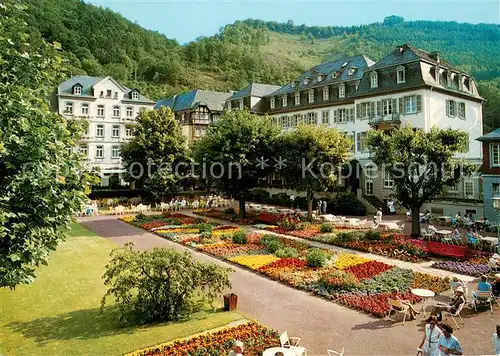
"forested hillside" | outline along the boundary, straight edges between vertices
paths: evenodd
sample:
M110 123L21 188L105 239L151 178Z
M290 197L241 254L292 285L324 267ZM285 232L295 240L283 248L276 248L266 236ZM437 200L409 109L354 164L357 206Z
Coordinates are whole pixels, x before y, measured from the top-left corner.
M397 16L387 17L383 23L345 27L337 26L319 27L297 26L290 21L286 23L265 22L258 20L248 20L225 26L218 34L182 45L162 34L144 29L110 10L86 4L79 0L15 0L27 3L26 20L32 29L34 38L41 36L50 42L61 42L69 69L68 75L84 74L93 75L110 75L131 86L136 87L153 99L194 88L221 90L236 90L253 81L277 84L283 84L310 67L327 60L363 53L376 60L388 52L393 46L407 42L429 51L439 50L445 59L472 74L478 79L488 81L480 84L480 91L488 100L484 111L486 128L500 125L499 109L500 101L499 79L500 75L500 26L484 24L477 25L448 22L415 21L408 22Z

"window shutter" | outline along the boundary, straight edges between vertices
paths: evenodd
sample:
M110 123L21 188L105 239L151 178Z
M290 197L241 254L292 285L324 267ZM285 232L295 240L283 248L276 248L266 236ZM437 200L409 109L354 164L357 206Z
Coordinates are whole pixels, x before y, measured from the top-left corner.
M417 95L416 98L417 113L418 112L422 112L422 97L421 95Z
M393 98L392 101L392 112L394 113L399 112L398 109L397 99Z
M398 102L399 110L398 112L401 114L404 114L405 113L404 108L404 98L400 97L402 98L398 98Z
M369 117L373 117L375 114L375 104L377 103L373 102L370 102L370 108Z
M445 100L446 110L446 114L447 116L451 116L450 105L450 100Z
M356 104L356 119L360 119L361 113L361 108L360 110L361 105L360 104Z
M338 122L338 110L333 110L333 120L336 125Z
M357 152L360 152L361 150L361 135L362 134L358 133L356 135L357 140L356 138L356 148Z
M459 103L455 101L453 102L454 104L453 108L454 108L453 116L457 117L455 116L457 116L459 107L458 108L459 104Z
M378 117L382 116L382 101L378 101L377 104L377 115Z

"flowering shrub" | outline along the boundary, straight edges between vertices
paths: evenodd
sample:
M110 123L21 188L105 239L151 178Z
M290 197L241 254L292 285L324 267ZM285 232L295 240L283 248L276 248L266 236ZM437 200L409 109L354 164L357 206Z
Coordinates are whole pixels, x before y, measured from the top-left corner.
M303 268L307 266L307 262L303 260L298 258L283 258L276 261L266 265L259 268L259 271L263 271L267 269L274 268Z
M247 237L248 239L248 243L251 244L259 244L261 239L263 235L262 233L258 233L252 232L253 233L249 233Z
M418 272L415 272L413 281L412 288L417 288L428 289L433 291L438 294L449 289L450 287L450 282L449 278L443 278L436 276L431 275Z
M249 322L244 324L219 331L205 334L186 340L167 343L140 350L128 354L125 356L177 356L196 355L211 356L228 355L232 349L235 340L239 340L243 342L245 346L245 354L252 355L258 355L268 348L279 346L279 334L275 331L267 328L255 322Z
M393 268L394 266L389 265L381 262L375 261L369 261L364 263L351 266L344 269L344 271L351 273L357 280L368 279L373 277Z
M351 308L365 311L379 317L385 317L390 309L388 302L391 293L382 293L380 294L371 295L359 294L343 294L336 296L335 300L339 303ZM403 293L398 296L404 300L408 300L413 303L421 301L420 297L415 296L410 293Z
M125 222L130 223L134 221L135 220L135 216L134 215L131 215L127 216L120 216L120 218L119 219Z
M240 256L230 257L228 260L252 269L257 270L263 266L264 266L280 259L273 255L259 255L249 256L244 255Z
M480 264L474 264L466 262L456 262L446 261L444 262L438 262L433 264L432 267L435 268L446 270L457 273L467 275L474 276L478 276L492 272L488 265Z
M350 273L346 272L342 270L330 270L323 274L319 282L328 288L343 290L351 290L358 287L358 281L355 276Z
M355 265L364 263L370 261L368 258L365 258L357 255L346 253L342 253L336 258L335 263L335 267L339 269L344 269Z

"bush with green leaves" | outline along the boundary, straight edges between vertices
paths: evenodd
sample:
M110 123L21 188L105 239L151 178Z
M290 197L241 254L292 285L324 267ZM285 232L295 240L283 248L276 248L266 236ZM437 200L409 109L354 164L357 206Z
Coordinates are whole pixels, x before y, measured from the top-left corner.
M372 230L370 230L365 233L364 238L365 240L374 241L380 241L381 237L380 232Z
M307 261L307 265L310 267L323 267L326 265L327 261L327 256L322 250L317 248L312 248L307 255L306 259Z
M299 253L297 250L297 249L290 247L285 247L278 250L276 250L275 255L280 258L295 258L299 257Z
M286 247L284 243L276 236L274 235L266 234L261 238L259 243L262 245L266 246L266 247L269 251L273 253Z
M232 235L232 239L233 243L238 244L247 244L248 242L248 238L246 232L242 230L239 230Z
M226 289L231 287L229 276L230 269L221 267L215 264L198 262L189 252L181 253L169 248L157 248L146 251L138 251L133 248L133 243L127 243L124 247L111 251L111 261L107 264L104 276L104 284L109 287L101 302L102 309L106 304L107 300L111 297L117 302L120 312L119 319L126 324L135 323L147 323L172 321L187 318L193 313L199 311L207 303L212 303Z
M213 231L214 227L212 224L208 223L199 223L192 227L194 228L198 228L200 233L207 232L211 233Z
M330 223L322 223L320 227L321 234L322 233L329 233L333 232L334 229L332 224Z
M230 207L231 208L226 208L223 212L225 213L223 214L232 215L236 214L236 212L234 208Z

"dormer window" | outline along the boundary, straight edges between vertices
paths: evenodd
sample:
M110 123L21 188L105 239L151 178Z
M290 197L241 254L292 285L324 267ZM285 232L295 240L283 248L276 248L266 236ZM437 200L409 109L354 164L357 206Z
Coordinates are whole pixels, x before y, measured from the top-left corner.
M287 97L285 94L282 98L282 107L287 107Z
M463 90L464 90L463 80L463 76L464 75L460 74L458 76L458 89L462 91Z
M348 74L349 76L353 75L356 71L356 68L349 68L348 70Z
M308 85L309 83L309 78L304 78L304 85Z
M296 85L296 81L292 81L294 82L291 82L291 86L293 89Z
M346 67L348 64L348 62L344 62L341 67L342 68Z
M329 99L329 89L328 87L324 87L323 90L323 100L326 101Z
M78 85L75 85L73 88L73 94L76 95L81 95L82 93L82 86Z
M397 75L397 82L398 84L403 83L405 83L405 68L401 66L400 65L397 69L396 73Z
M339 87L339 98L345 98L345 85L342 83Z
M451 71L447 71L447 86L451 87L450 86L452 85L452 80Z
M356 80L355 87L355 91L358 91L360 83L360 80L358 80L357 82Z
M439 80L440 70L439 66L435 66L434 70L435 74L435 80L439 85Z
M338 77L339 73L338 71L334 71L332 74L332 78L334 79Z
M377 88L378 86L378 74L376 72L372 72L370 75L370 88Z
M314 101L314 90L309 90L308 95L308 101L309 103L313 103Z
M320 73L317 77L317 81L320 82L323 80L323 75L321 74Z
M131 96L131 98L135 100L139 99L139 93L136 91L132 91Z
M300 93L298 92L296 92L294 96L294 99L295 105L300 105Z
M275 109L275 97L272 97L270 100L270 109Z

